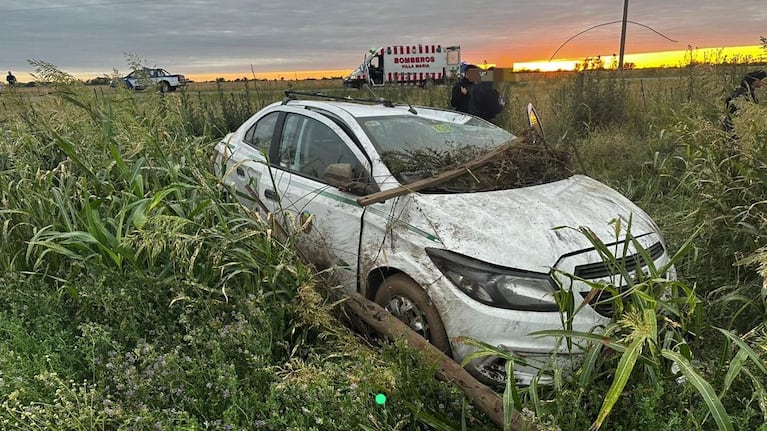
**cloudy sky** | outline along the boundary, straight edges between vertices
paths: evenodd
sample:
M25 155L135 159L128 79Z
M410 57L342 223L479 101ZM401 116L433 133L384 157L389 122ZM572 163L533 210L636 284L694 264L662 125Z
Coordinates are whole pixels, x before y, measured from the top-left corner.
M509 66L513 63L548 59L568 38L591 27L606 24L573 39L558 51L557 57L581 58L593 55L609 55L619 51L621 23L605 24L622 19L624 0L479 0L475 2L452 0L260 0L3 0L0 22L0 70L11 70L24 82L34 70L29 59L44 60L73 75L87 78L129 70L128 57L190 76L236 74L247 76L262 72L354 69L368 48L390 44L433 43L461 45L464 60ZM629 20L639 24L628 24L626 52L630 53L761 44L758 37L767 35L767 8L763 0L634 0L628 5ZM642 26L648 27L678 42L670 41Z

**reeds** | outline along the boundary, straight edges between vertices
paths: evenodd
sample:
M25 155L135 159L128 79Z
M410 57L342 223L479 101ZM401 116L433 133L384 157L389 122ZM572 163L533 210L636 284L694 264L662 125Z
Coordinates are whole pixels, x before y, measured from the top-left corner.
M383 358L362 345L335 320L329 304L313 290L317 281L288 244L277 241L268 225L227 198L227 190L211 171L212 144L266 104L282 99L283 82L218 83L210 90L189 88L172 94L120 90L89 91L40 63L54 84L45 98L4 92L0 128L0 315L3 406L0 415L3 429L106 429L163 427L167 429L286 428L349 429L364 421L366 429L393 429L424 423L459 429L487 427L487 422L448 385L430 380L431 371L410 351L385 347ZM536 380L530 387L509 387L505 395L507 408L525 409L531 420L564 430L601 429L759 429L767 419L765 380L765 221L767 116L762 105L746 107L734 123L740 139L733 141L717 127L723 99L744 66L734 65L718 69L700 66L669 79L616 80L612 75L505 84L500 88L510 102L497 123L520 135L525 133L523 109L528 101L535 102L552 148L568 151L576 168L612 185L647 209L665 232L680 279L666 279L667 268L649 268L624 295L615 297L615 319L598 336L567 331L567 307L563 307L563 331L542 333L585 348L583 362L571 376L551 365L552 385ZM375 95L400 102L447 107L447 87L374 89ZM607 261L620 268L621 253L591 239ZM369 396L383 390L391 397L387 408L374 405ZM335 95L370 95L356 90L324 88Z

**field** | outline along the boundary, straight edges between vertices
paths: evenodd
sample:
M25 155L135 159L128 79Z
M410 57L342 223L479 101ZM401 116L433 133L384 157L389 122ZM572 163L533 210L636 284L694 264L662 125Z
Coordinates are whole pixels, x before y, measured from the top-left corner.
M497 428L452 383L434 379L435 366L402 342L387 343L358 330L344 307L333 300L333 286L304 265L289 241L278 241L268 222L258 219L234 202L211 168L213 144L266 104L282 99L287 88L440 107L448 106L449 87L347 90L337 81L266 81L191 83L186 90L166 93L83 86L55 69L42 69L50 84L39 88L5 89L0 96L0 393L0 428L7 430L312 430L448 430ZM509 103L496 123L518 135L526 132L524 109L529 101L538 108L548 144L573 155L578 170L610 185L640 205L657 221L673 254L678 280L667 280L668 268L650 268L615 305L621 310L598 338L566 330L569 310L563 303L561 342L582 345L587 352L574 375L555 368L555 381L500 388L506 410L521 412L525 423L508 429L565 430L767 430L767 235L767 106L744 105L735 121L737 140L722 132L719 121L725 97L753 65L699 65L681 69L639 72L624 76L609 71L527 76L499 86ZM606 249L605 260L620 267L620 258Z

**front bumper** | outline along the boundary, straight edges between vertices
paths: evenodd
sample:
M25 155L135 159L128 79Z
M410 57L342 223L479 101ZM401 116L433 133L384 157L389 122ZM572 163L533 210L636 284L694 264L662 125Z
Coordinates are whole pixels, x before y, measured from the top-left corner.
M555 312L520 311L498 308L483 304L469 297L443 277L429 287L429 293L442 313L442 317L455 359L461 361L478 349L461 342L461 338L466 337L484 342L520 360L515 362L515 381L520 384L527 384L542 370L558 368L566 372L576 369L580 363L583 349L576 338L570 345L555 337L535 337L528 334L539 331L564 329L568 316ZM610 299L601 291L602 295L592 296L590 304L584 304L590 290L590 283L600 282L620 287L627 283L608 265L603 264L601 256L593 249L565 255L556 263L551 273L562 289L571 291L577 313L573 316L570 329L575 332L598 332L613 319ZM486 383L501 383L505 381L505 360L493 355L470 361L466 368ZM669 258L658 234L650 234L636 239L644 250L649 252L656 268L668 264ZM635 264L626 264L629 277L636 277L637 271L646 269L646 265L639 261ZM630 262L640 254L629 245L624 261ZM676 274L672 267L664 276L668 279L676 279ZM615 244L616 249L623 244Z

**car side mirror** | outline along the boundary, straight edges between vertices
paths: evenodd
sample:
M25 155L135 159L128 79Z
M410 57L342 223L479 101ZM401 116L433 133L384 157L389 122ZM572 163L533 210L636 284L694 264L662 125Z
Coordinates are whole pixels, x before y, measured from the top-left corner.
M364 196L379 191L378 187L367 182L355 180L353 170L352 164L348 163L335 163L329 165L325 170L323 174L324 181L342 191L348 192L360 196Z

